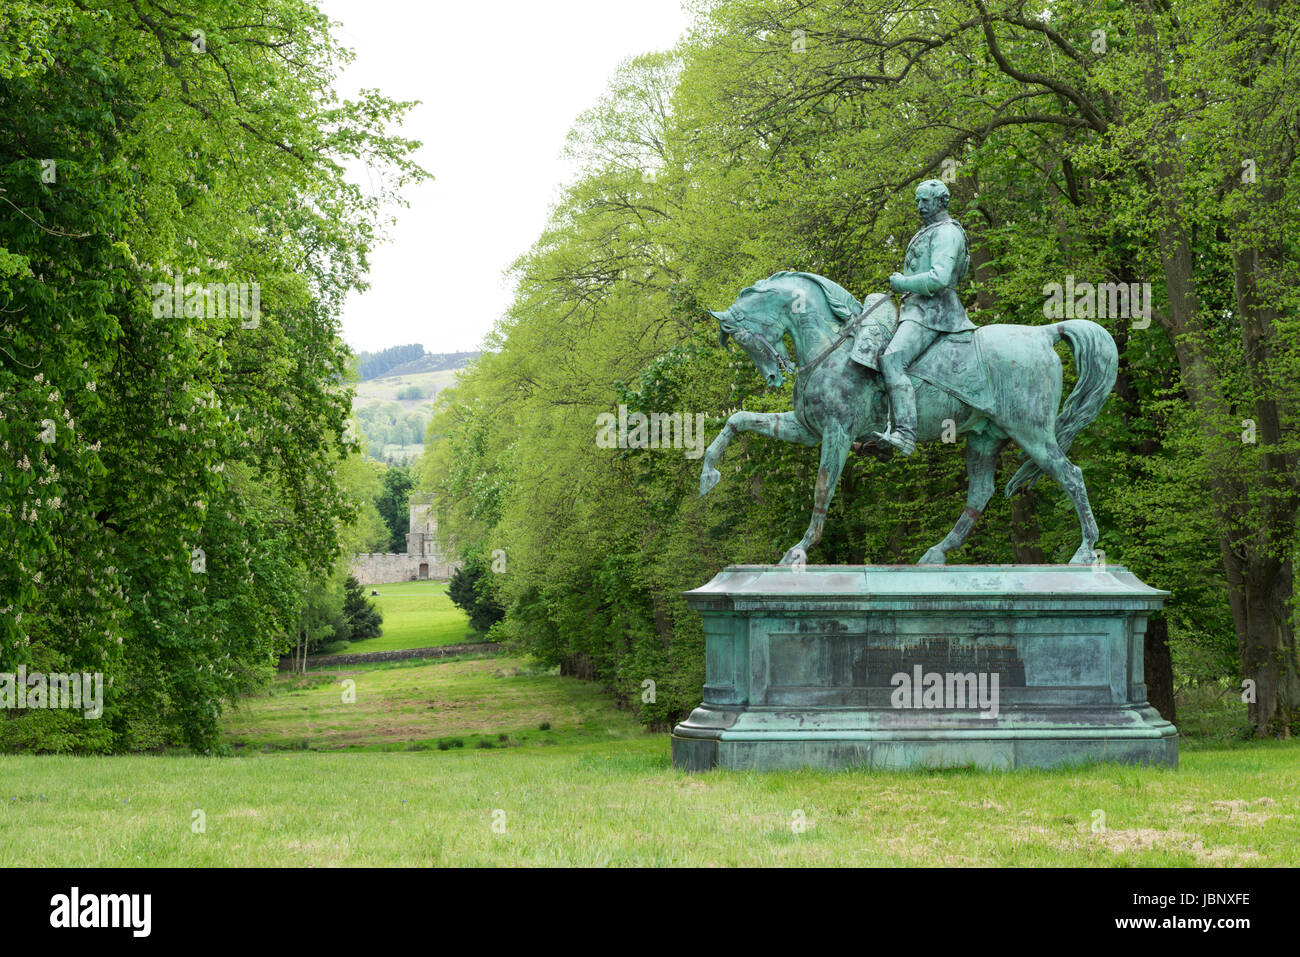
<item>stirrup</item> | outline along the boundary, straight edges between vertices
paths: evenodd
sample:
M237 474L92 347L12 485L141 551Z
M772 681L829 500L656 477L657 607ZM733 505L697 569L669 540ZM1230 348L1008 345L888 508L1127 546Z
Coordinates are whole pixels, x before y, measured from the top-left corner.
M876 436L894 447L904 454L910 456L915 452L915 438L905 431L888 430L885 432L874 432Z

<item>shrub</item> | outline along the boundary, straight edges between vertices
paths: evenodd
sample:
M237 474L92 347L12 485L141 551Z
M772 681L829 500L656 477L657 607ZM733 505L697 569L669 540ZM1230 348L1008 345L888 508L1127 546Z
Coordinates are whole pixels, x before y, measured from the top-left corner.
M354 641L378 636L381 632L382 615L364 593L362 586L354 576L350 575L346 578L343 611L349 638Z
M465 566L456 570L448 584L448 594L452 601L467 613L472 628L481 632L486 632L504 617L504 610L488 592L485 578L486 568L480 562L467 562Z

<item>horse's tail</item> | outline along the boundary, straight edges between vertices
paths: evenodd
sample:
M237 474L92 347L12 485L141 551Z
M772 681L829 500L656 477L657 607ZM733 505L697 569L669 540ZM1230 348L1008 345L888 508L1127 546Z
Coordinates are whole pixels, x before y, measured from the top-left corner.
M1116 381L1118 368L1118 353L1113 337L1099 324L1085 319L1071 319L1044 327L1055 341L1066 340L1074 354L1078 377L1075 387L1068 397L1056 422L1056 441L1062 452L1067 453L1079 432L1093 421L1105 403ZM1007 484L1006 493L1008 497L1021 488L1030 488L1043 472L1033 461L1026 461Z

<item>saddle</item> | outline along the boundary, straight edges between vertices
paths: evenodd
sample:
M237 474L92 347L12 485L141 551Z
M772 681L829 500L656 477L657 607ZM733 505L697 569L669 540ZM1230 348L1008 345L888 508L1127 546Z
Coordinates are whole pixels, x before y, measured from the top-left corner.
M983 328L950 333L943 333L907 368L907 373L953 395L964 403L987 414L992 414L994 406L992 385L989 378L983 354Z
M850 359L875 371L880 372L880 356L897 329L899 321L897 309L891 297L881 293L867 296L863 309L851 322L856 323Z
M993 395L981 347L983 328L942 334L907 368L908 374L924 381L954 396L966 404L986 413L992 413ZM875 371L880 372L880 357L897 328L898 318L894 304L890 302L879 307L855 330L850 359ZM866 309L870 310L883 294L877 294L867 298Z

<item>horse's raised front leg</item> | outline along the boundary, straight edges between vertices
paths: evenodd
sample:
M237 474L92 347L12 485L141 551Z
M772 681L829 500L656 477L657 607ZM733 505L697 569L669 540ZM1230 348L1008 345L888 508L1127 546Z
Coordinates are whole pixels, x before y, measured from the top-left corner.
M740 411L730 416L725 426L704 453L700 483L700 496L706 495L720 480L720 474L716 467L731 440L741 431L750 431L787 441L807 445L816 445L820 438L799 424L793 412L775 413L760 413Z
M827 509L833 497L852 443L852 434L837 421L824 428L821 440L821 458L815 487L814 506L808 529L800 542L788 550L780 561L781 565L806 564L808 549L814 546L821 540Z
M961 546L966 540L994 491L997 456L1005 445L1007 440L990 437L981 433L970 433L967 437L965 450L968 475L968 494L965 508L954 526L941 542L927 550L918 564L945 564L946 553Z

